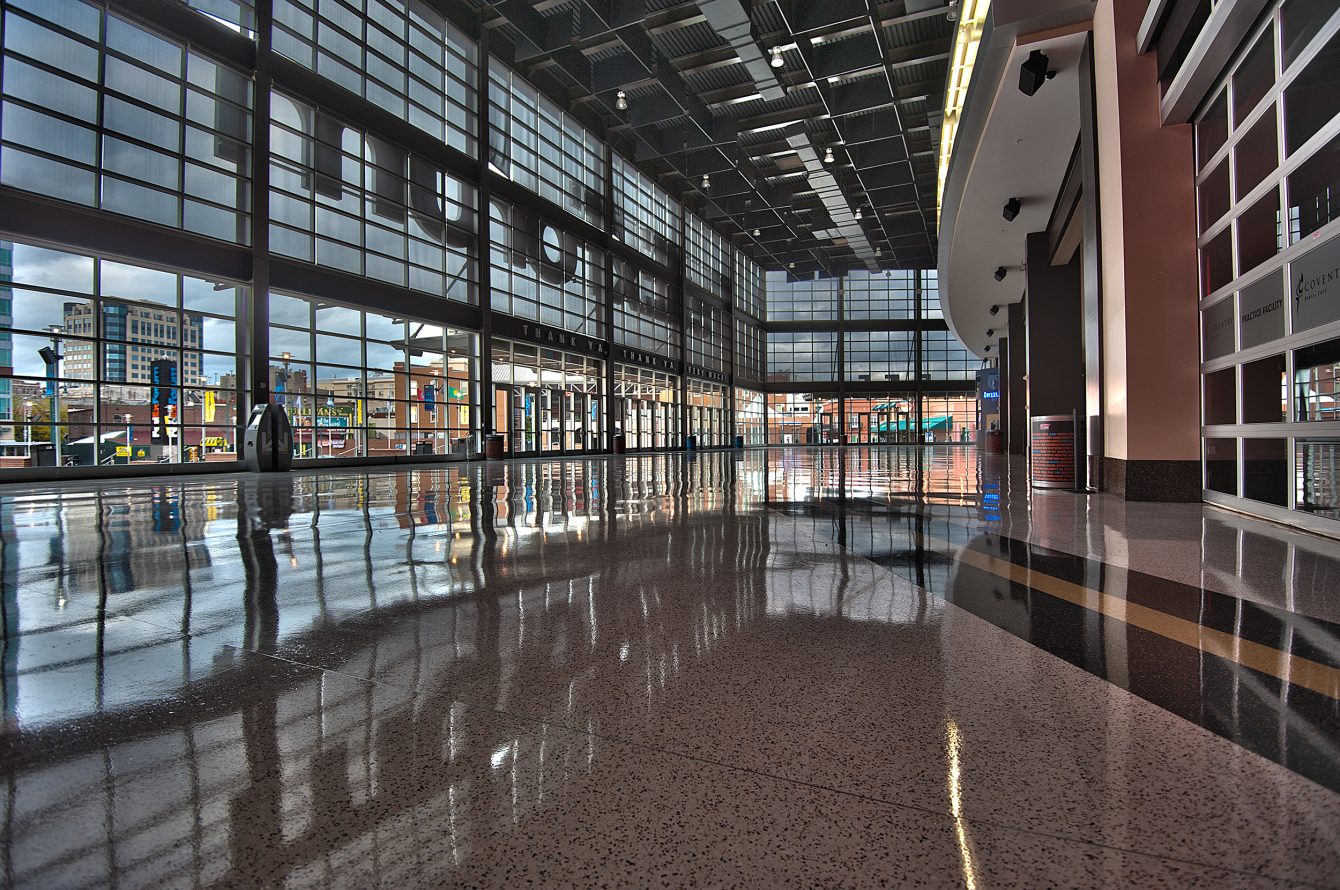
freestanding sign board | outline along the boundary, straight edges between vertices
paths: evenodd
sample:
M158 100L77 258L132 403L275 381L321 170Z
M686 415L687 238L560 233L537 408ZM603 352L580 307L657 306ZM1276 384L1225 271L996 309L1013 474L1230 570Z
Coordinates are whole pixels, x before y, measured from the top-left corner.
M1072 414L1031 417L1031 423L1029 468L1032 487L1039 488L1065 488L1072 489L1076 487L1076 417Z

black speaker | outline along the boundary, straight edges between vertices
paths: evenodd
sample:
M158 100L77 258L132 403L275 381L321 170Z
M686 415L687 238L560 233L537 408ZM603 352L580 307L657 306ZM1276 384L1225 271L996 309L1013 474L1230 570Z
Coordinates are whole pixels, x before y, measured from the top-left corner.
M1021 65L1019 81L1019 90L1028 96L1032 96L1040 89L1044 82L1055 74L1048 67L1049 60L1046 54L1039 50L1033 50L1026 61Z
M1011 197L1003 207L1003 216L1006 221L1013 221L1017 216L1021 209L1021 201L1016 197Z

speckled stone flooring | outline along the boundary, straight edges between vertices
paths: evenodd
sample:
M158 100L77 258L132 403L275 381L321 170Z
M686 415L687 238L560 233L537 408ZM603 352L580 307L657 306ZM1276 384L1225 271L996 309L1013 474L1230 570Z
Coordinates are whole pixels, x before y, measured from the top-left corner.
M962 446L921 448L781 449L199 478L0 489L0 579L3 583L0 881L5 887L868 887L1340 887L1340 669L1340 544L1208 507L1125 504L1106 497L1030 492L1010 465Z

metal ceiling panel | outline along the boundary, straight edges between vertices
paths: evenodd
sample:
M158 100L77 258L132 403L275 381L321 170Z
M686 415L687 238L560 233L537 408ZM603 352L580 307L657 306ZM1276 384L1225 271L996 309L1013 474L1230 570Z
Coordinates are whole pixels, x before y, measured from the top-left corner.
M515 45L518 61L528 61L532 78L553 83L556 101L580 104L634 160L674 194L692 204L722 232L762 244L761 262L773 269L795 262L797 271L929 261L935 246L935 147L953 26L944 18L945 0L569 0L553 3L503 0L486 7L485 22L495 36ZM624 89L629 109L614 109L615 91ZM711 187L704 193L699 179L710 173Z

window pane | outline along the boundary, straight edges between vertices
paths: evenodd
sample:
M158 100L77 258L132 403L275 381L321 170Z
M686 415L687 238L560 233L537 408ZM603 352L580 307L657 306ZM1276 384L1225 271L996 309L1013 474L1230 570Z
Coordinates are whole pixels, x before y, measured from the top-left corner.
M1336 35L1308 64L1284 91L1286 153L1292 154L1332 119L1340 109L1340 44L1340 35Z
M1242 368L1242 423L1279 423L1287 419L1286 398L1285 359L1283 354L1244 364Z
M1233 102L1233 123L1235 128L1241 125L1242 121L1269 91L1274 82L1273 29L1268 27L1239 66L1232 78Z
M1320 149L1288 178L1290 242L1297 242L1336 218L1340 218L1340 136Z
M1227 142L1228 131L1227 91L1225 89L1209 107L1205 115L1197 125L1196 132L1198 167L1203 169L1217 150Z
M1205 400L1204 423L1208 425L1219 424L1233 424L1237 422L1237 397L1236 368L1227 368L1204 376Z

